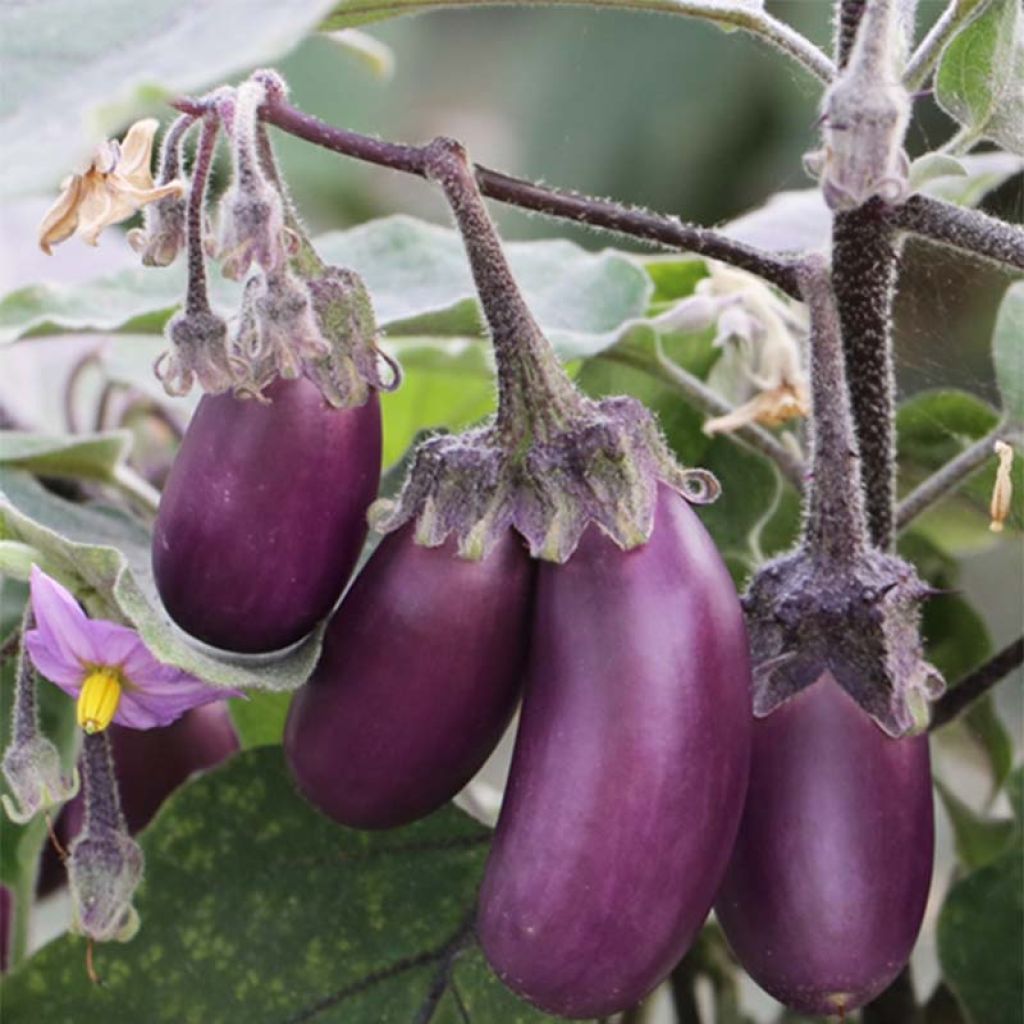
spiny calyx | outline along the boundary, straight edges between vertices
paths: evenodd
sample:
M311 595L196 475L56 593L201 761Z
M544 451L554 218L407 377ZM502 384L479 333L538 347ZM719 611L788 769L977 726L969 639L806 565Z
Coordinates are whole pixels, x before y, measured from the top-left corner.
M458 435L439 435L427 439L417 448L409 475L397 501L379 500L369 511L374 528L387 532L417 517L416 541L427 546L441 545L450 534L456 536L462 557L483 558L508 527L523 535L533 556L560 563L571 557L587 524L595 522L625 550L645 543L652 531L658 481L667 483L690 501L702 503L714 500L720 488L709 472L679 467L649 411L633 398L617 397L595 401L580 396L573 417L559 429L523 435L510 434L498 421Z
M889 736L898 737L921 729L927 724L927 702L940 695L945 685L939 672L924 659L920 634L920 605L933 591L922 582L910 564L895 556L871 549L841 568L802 549L766 564L755 577L744 599L754 667L754 713L762 718L828 671Z

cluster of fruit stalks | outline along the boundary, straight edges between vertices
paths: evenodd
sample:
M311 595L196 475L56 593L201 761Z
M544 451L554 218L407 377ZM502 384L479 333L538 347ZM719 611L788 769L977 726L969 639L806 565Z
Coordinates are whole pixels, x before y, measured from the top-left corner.
M305 236L278 173L261 115L286 108L284 85L274 73L264 72L193 105L168 132L143 231L132 239L148 263L165 264L186 248L190 273L185 307L167 328L171 351L157 369L172 394L199 383L207 393L190 424L165 489L154 532L153 568L164 607L184 630L213 648L261 654L288 648L329 615L354 568L370 520L384 538L329 621L318 667L292 703L284 743L301 793L334 820L353 827L386 828L414 821L450 800L480 768L523 700L511 773L480 895L476 932L493 968L510 987L547 1012L576 1017L606 1016L633 1005L667 975L691 943L712 905L739 960L768 991L801 1013L845 1013L880 993L906 962L921 922L932 871L932 804L924 705L942 686L920 651L919 605L929 592L910 566L871 539L845 377L839 312L829 266L817 256L790 261L784 278L809 307L813 440L803 535L796 550L761 567L740 604L726 569L690 504L715 499L718 484L706 472L677 466L649 412L631 398L590 400L575 390L523 302L462 147L444 138L415 151L416 170L442 187L462 235L494 347L500 397L495 419L461 435L430 438L418 447L399 498L375 503L380 473L379 390L398 381L381 370L369 297L353 272L324 265ZM230 138L234 178L222 202L218 255L228 276L248 279L234 331L210 306L206 292L206 185L219 129ZM838 148L826 147L823 180L832 205L854 211L878 194L897 202L900 166L888 150L871 177L846 175ZM187 197L180 181L182 142L194 125L201 132ZM104 189L117 184L117 159L91 169ZM66 202L50 242L76 228Z

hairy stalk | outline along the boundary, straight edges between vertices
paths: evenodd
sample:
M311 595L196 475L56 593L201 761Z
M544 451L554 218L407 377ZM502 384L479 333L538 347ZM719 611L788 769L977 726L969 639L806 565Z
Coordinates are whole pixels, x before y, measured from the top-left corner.
M546 437L578 418L583 402L530 312L513 277L496 232L485 207L464 149L452 139L435 139L426 150L424 164L428 177L442 185L464 242L490 331L498 370L499 396L496 424L500 434L511 441L525 423ZM541 399L531 403L531 396Z
M796 299L800 296L795 274L796 258L793 254L774 254L734 240L721 233L695 225L686 224L673 217L569 191L552 189L474 164L475 177L482 195L526 210L604 230L712 258L754 273ZM294 136L337 153L405 173L425 177L425 148L389 142L342 129L302 112L281 98L272 95L261 111L263 120ZM178 110L199 114L208 109L205 101L179 100L174 105Z
M858 27L868 0L841 0L836 9L834 47L837 65L841 69L846 65L854 44Z
M861 453L863 482L872 544L885 551L891 546L893 535L893 506L895 495L894 371L891 337L891 309L899 262L894 234L885 217L882 201L874 198L857 209L836 213L833 228L833 282L839 313L853 416Z
M911 197L904 204L891 208L887 213L888 223L897 229L993 262L1024 271L1024 228L1001 221L980 211L959 206L919 194Z
M805 546L812 555L828 561L849 563L863 554L867 546L866 514L862 493L859 456L848 401L838 307L826 265L822 258L809 257L801 271L805 302L809 306L811 325L810 349L813 415L811 484L808 498L805 528Z
M1020 637L970 673L933 705L930 730L941 728L955 719L1010 673L1024 662L1024 637Z
M188 277L185 307L186 314L201 314L210 312L203 240L203 225L206 196L220 122L214 113L210 111L204 118L195 158L187 205L186 234Z
M993 458L993 445L1000 440L1020 443L1024 438L1021 432L1004 423L984 437L972 444L913 489L900 503L896 511L896 527L902 529L933 505L954 492L963 481Z
M83 788L85 799L84 831L108 830L126 833L127 827L120 804L112 751L109 735L106 731L86 735L84 739L81 764Z
M748 2L741 0L715 0L712 4L694 0L562 0L555 1L565 6L610 7L618 10L631 8L707 20L725 27L745 31L794 60L821 81L828 82L834 73L832 62L809 40L788 25ZM362 15L393 13L393 5L386 0L380 0L375 6L365 2L359 7ZM445 6L507 5L513 0L446 0ZM325 29L348 27L343 10L338 13L342 21L333 25L330 15L320 28ZM523 0L529 6L552 6L552 0ZM433 6L435 0L424 0L422 7Z

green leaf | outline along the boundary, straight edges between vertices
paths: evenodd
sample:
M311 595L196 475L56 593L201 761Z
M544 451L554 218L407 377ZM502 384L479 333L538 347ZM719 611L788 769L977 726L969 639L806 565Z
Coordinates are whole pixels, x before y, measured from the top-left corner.
M965 392L953 390L938 390L917 394L901 406L896 420L901 488L909 490L973 443L990 433L999 422L999 414L986 402ZM995 455L967 480L955 494L931 508L915 521L916 526L947 551L961 552L989 547L999 539L989 531L989 504L996 471ZM1024 482L1024 465L1013 466L1015 490L1007 531L1020 530L1022 510L1021 486Z
M117 467L126 459L131 446L131 434L127 431L113 431L89 435L70 435L58 437L15 431L0 432L0 463L41 475L99 480L109 480Z
M251 693L248 700L236 700L229 703L230 715L243 749L261 746L276 745L282 743L287 715L291 700L291 694L287 692L260 691Z
M1024 933L1020 925L1024 912L1024 853L1019 846L954 884L947 897L938 920L938 951L945 979L964 1007L972 1024L1022 1024L1021 993L1024 989Z
M495 390L492 361L488 345L477 338L430 339L402 338L391 340L387 347L399 360L403 368L403 383L396 391L382 395L384 431L383 460L385 467L395 465L420 431L445 427L451 430L459 430L481 419L494 410Z
M223 660L191 645L171 622L160 605L150 567L150 537L145 525L117 509L73 504L50 493L25 472L0 466L0 539L11 539L37 547L56 568L62 578L78 581L77 592L91 614L107 618L122 618L134 626L157 659L182 669L214 685L281 690L297 689L309 676L319 655L322 627L283 657Z
M975 702L963 717L969 732L982 748L989 763L993 779L993 792L998 791L1007 779L1012 768L1014 756L1014 737L1001 719L991 695L987 695Z
M939 105L973 135L987 137L1012 153L1024 154L1024 23L1019 0L993 0L978 16L969 22L955 35L943 52L935 81L935 95Z
M993 819L980 815L960 799L942 783L936 780L936 787L953 828L958 859L968 870L974 870L992 862L1005 852L1019 831L1018 823L1012 819Z
M1018 156L1000 151L993 151L959 156L957 162L967 171L966 176L958 174L952 176L932 178L924 186L923 191L930 195L962 206L975 207L989 194L1010 178L1024 171L1024 161Z
M243 753L172 795L141 840L146 854L146 876L136 902L143 925L133 942L99 948L95 961L104 985L92 986L83 970L84 942L65 936L45 948L5 982L4 1024L36 1022L44 998L48 1024L104 1020L105 1024L238 1024L275 1024L309 1019L321 1024L373 1024L414 1021L438 984L442 1000L431 1021L456 1023L458 999L476 1024L533 1024L548 1019L512 997L491 974L466 936L490 834L485 828L451 807L407 828L374 833L344 829L321 816L297 796L278 747Z
M0 24L0 63L4 65L5 85L0 103L0 149L5 154L0 173L0 192L27 192L49 187L74 170L101 138L171 95L206 88L237 72L270 62L291 50L332 8L331 0L295 0L286 4L274 0L154 0L142 5L124 0L92 0L87 5L60 0L36 0L28 4L6 4Z
M483 333L476 307L476 294L461 240L455 231L402 215L365 223L347 231L329 233L314 241L326 262L349 267L362 275L371 293L378 322L391 335L461 335ZM565 359L590 355L616 343L626 322L644 316L654 286L636 259L610 249L594 254L566 240L509 243L505 248L514 273L540 326ZM0 343L32 334L85 330L159 332L185 292L182 267L127 270L76 286L36 285L10 293L0 303ZM213 275L214 303L227 312L238 306L239 286Z
M1000 305L993 334L992 353L995 370L1005 415L1016 422L1024 424L1024 281L1018 281L1008 288Z

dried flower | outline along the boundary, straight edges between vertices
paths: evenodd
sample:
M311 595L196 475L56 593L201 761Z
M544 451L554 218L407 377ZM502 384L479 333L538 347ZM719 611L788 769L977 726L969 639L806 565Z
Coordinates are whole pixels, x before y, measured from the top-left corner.
M990 531L999 533L1003 531L1005 521L1009 515L1012 497L1012 483L1011 472L1014 453L1012 446L1003 441L996 441L993 449L998 459L998 466L990 504Z
M177 180L155 187L150 170L153 140L159 123L154 119L145 119L132 125L122 143L109 139L98 147L89 166L83 173L70 176L62 185L61 194L45 216L39 228L39 245L49 255L53 246L78 233L88 245L96 245L103 229L128 218L145 205L172 196L180 196L184 190L183 182Z
M177 668L161 664L152 655L134 630L110 621L88 619L67 590L34 565L31 576L31 599L38 626L26 634L25 643L33 663L43 676L77 699L77 722L88 734L105 730L112 721L131 728L146 729L169 724L192 708L241 693L208 685Z

